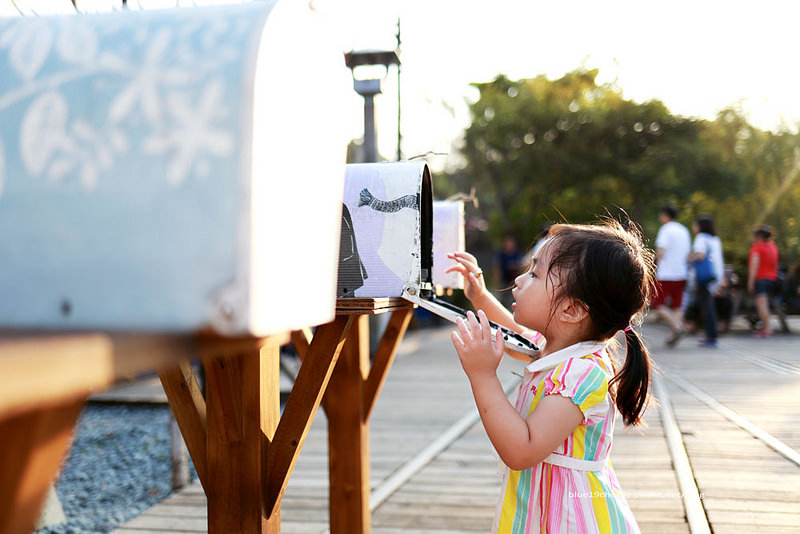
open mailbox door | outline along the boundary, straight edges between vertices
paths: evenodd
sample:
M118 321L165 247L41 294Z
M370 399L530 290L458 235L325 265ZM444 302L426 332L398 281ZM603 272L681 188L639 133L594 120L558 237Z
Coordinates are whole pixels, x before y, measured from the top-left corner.
M436 297L431 291L427 290L418 291L415 287L407 287L402 297L433 313L454 323L460 318L466 320L466 311L459 307ZM489 320L491 335L495 336L498 328L502 333L506 347L515 351L532 356L538 354L540 348L523 336Z
M401 297L452 322L466 317L466 311L435 296L434 288L435 261L443 256L434 252L434 209L430 171L424 162L351 164L347 166L343 202L337 298L368 298ZM498 328L502 331L507 348L531 355L538 353L538 347L522 336L495 323L490 323L493 335ZM457 216L446 219L439 218L440 224L463 224L463 219ZM459 287L460 281L456 279L454 287Z

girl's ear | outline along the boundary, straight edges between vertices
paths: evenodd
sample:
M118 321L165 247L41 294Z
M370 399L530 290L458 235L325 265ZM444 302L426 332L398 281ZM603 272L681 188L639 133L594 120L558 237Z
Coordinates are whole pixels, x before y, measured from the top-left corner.
M563 322L575 324L581 323L583 321L589 316L588 308L585 303L577 299L569 298L563 301L560 308L559 313Z

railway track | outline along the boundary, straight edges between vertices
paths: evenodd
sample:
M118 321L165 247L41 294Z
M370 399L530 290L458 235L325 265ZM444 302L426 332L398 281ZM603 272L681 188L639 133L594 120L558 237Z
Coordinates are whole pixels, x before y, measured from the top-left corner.
M800 468L800 452L763 428L758 424L721 401L717 397L684 376L684 372L662 362L663 375L654 377L654 393L660 402L660 412L676 474L680 487L690 531L694 534L718 532L713 516L707 512L707 500L703 498L705 486L703 478L708 478L710 486L715 482L713 478L695 471L692 453L683 436L693 436L702 425L688 416L683 422L673 414L673 403L667 383L673 386L724 420L728 426L716 431L730 436L732 427L741 430L765 446L758 456L764 465L773 464L774 456L779 456L793 465L785 467L790 474L793 468ZM733 364L729 361L729 369L747 372L747 367L741 367L742 362L767 371L767 375L790 378L800 376L800 366L759 352L744 350L723 342L717 352L725 357L734 357L739 363ZM800 532L800 506L795 498L796 514L786 514L787 523L785 532ZM793 402L800 405L800 387L795 387L799 394L793 397ZM800 482L796 482L796 494L800 497ZM796 479L800 480L800 469L794 473ZM707 353L695 351L700 358ZM732 381L731 387L743 386ZM708 463L707 459L700 457L700 461ZM776 478L768 474L764 478ZM734 478L738 473L730 473ZM740 439L742 444L750 445Z

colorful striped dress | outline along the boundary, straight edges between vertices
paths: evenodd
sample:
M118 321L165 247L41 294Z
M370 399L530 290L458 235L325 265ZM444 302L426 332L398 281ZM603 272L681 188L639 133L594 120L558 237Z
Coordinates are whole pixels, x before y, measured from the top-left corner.
M607 353L607 343L582 342L550 354L528 365L516 396L515 407L526 418L545 395L557 394L571 399L584 414L584 420L556 450L542 462L524 471L517 471L504 467L502 490L497 509L493 531L499 534L555 533L638 533L639 529L608 459L617 409L608 394L609 381L613 376L613 368ZM539 333L532 340L541 345L543 341Z

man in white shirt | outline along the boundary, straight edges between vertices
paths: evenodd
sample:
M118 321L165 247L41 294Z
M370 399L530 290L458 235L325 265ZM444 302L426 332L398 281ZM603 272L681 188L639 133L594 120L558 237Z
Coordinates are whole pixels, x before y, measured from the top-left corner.
M659 216L662 224L656 238L656 257L658 265L656 276L656 292L651 302L651 308L656 310L667 322L671 330L670 336L667 340L667 346L674 347L683 335L681 306L684 291L689 272L688 257L691 251L691 238L689 230L683 225L675 220L677 212L673 206L666 206L661 209Z

